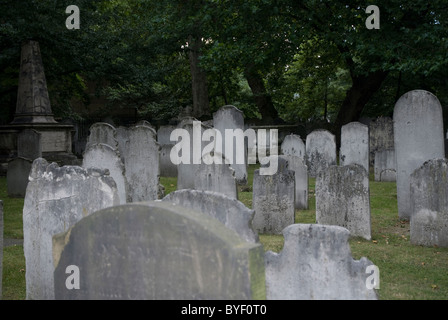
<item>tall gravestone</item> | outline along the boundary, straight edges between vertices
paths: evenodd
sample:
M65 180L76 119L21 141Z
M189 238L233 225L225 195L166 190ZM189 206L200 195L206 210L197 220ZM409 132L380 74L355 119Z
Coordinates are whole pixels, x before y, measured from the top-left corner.
M217 112L213 113L213 127L221 133L222 139L222 147L221 152L231 163L232 168L235 170L235 178L239 184L247 184L247 161L246 163L247 146L244 141L240 142L233 138L233 157L227 154L226 153L226 136L225 134L226 130L242 130L243 133L245 129L244 124L244 116L242 111L235 107L230 105L221 107ZM237 158L237 154L238 150L243 150L244 154L241 160Z
M369 130L368 126L363 124L359 122L352 122L345 125L341 127L341 134L340 161L340 165L358 164L362 166L369 172Z
M295 209L308 210L308 168L305 163L304 159L300 157L292 155L283 155L279 157L286 159L288 163L288 169L294 171L295 181Z
M113 178L117 186L118 194L120 200L120 204L124 204L128 202L128 192L129 186L125 174L125 167L120 157L118 150L111 147L109 144L97 143L95 144L90 144L86 149L83 155L83 161L82 166L85 168L97 168L109 171L110 176Z
M371 238L371 219L370 206L369 179L367 171L361 166L357 164L343 166L332 166L320 173L316 181L316 220L318 224L335 225L340 226L348 229L352 236L358 236L370 240Z
M397 102L394 109L394 140L397 168L397 190L398 212L400 219L409 220L411 215L410 182L410 176L414 170L418 168L427 160L444 157L444 144L443 121L442 109L439 100L430 92L422 90L414 90L403 95Z
M172 192L162 199L173 204L174 203L211 216L224 224L228 228L236 232L240 237L246 241L255 243L259 241L258 234L253 229L252 224L252 220L254 216L254 210L248 208L241 202L234 198L229 197L221 193L198 190L185 189Z
M278 157L278 169L277 173L270 175L260 175L260 169L254 170L253 185L253 199L252 204L255 214L253 221L253 226L256 231L260 233L271 234L280 234L285 227L294 223L295 215L295 176L294 171L289 170L287 160L278 156L269 156L272 157Z
M315 178L323 170L327 168L332 165L336 165L336 141L335 137L332 133L327 130L320 129L314 131L307 135L306 142L306 163L308 167L310 177Z
M125 172L125 176L128 183L128 200L131 202L148 201L158 199L160 186L159 181L159 155L160 147L156 140L154 130L146 126L137 126L127 129L127 145L123 150L124 156Z
M285 137L281 145L281 152L283 155L287 155L296 156L300 158L305 159L306 157L306 149L305 144L299 135L291 134Z
M3 228L4 223L3 216L3 203L1 199L0 202L0 301L2 298L2 285L3 265L3 241L4 235L3 237L3 232L4 226Z
M267 252L265 257L266 265L266 291L268 300L374 300L379 299L374 289L368 289L366 285L369 274L366 269L374 264L364 257L355 261L352 257L348 241L350 233L347 229L341 227L312 224L295 224L288 227L283 231L284 239L284 247L280 253Z
M369 123L369 140L370 160L370 164L373 164L374 158L376 152L388 149L394 149L394 126L392 118L386 117L381 116L374 120Z
M53 247L55 271L55 298L63 300L67 299L172 300L226 300L265 299L264 251L261 244L243 241L234 231L227 228L219 221L203 213L181 206L158 201L114 207L97 212L81 220L68 231L53 238ZM66 286L66 268L70 265L76 265L80 271L79 290L68 290Z
M46 299L54 299L52 240L53 235L66 231L78 221L92 213L101 209L119 204L118 192L114 180L99 169L86 169L75 166L68 166L60 167L55 163L49 164L45 159L39 158L34 161L31 172L23 209L24 252L26 265L26 283L27 299L37 300Z
M410 198L411 202L410 233L410 240L412 244L418 245L429 246L448 247L448 159L433 159L426 162L412 173L410 179Z

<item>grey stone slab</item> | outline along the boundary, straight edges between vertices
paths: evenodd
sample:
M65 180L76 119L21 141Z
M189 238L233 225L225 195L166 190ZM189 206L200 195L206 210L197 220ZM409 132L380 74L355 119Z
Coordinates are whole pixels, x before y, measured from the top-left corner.
M105 172L98 169L86 169L75 166L68 166L60 167L55 163L49 164L45 159L39 158L33 162L23 210L24 250L26 269L26 283L27 299L37 300L54 299L54 282L53 274L54 270L52 256L52 236L67 230L78 221L92 213L101 209L119 204L118 191L114 180Z
M361 237L371 240L371 220L370 203L369 180L367 171L361 166L357 164L344 166L332 166L321 172L316 181L316 220L318 224L335 225L340 226L348 229L353 237Z
M369 169L369 127L359 122L352 122L345 125L341 127L341 134L340 161L340 165L358 164L364 167L368 173Z
M8 197L13 198L24 198L26 194L27 187L32 164L32 161L29 159L19 157L12 160L8 162L7 179L7 187Z
M369 123L369 138L370 160L370 164L373 165L374 158L376 152L388 149L394 149L394 126L392 118L388 117L379 117Z
M336 165L336 141L335 137L332 133L327 130L319 129L320 130L315 130L308 135L306 139L306 163L308 167L310 177L315 178L323 170L327 168L332 165Z
M41 138L42 134L37 131L33 129L24 129L18 134L17 141L17 156L22 158L26 158L32 160L42 157L42 143Z
M117 133L116 132L116 128L110 124L103 122L99 122L92 125L89 130L89 135L87 139L86 150L90 144L94 144L101 143L106 144L114 148L118 148L118 142L116 137Z
M135 204L129 204L99 211L83 219L67 232L54 237L55 291L56 299L64 299L175 300L226 300L265 299L264 251L262 245L244 241L234 232L215 219L204 214L178 205L158 201ZM80 285L78 290L69 290L66 286L66 267L75 264L80 270Z
M225 146L226 144L226 136L225 134L226 130L242 130L243 133L245 129L244 124L244 117L243 112L234 106L228 105L222 107L213 114L213 127L221 133L222 137L222 143L221 150L216 150L228 158L231 163L232 167L235 171L235 175L236 179L239 184L247 184L247 146L244 141L237 141L237 139L233 138L233 158L226 154ZM242 150L244 153L243 159L238 159L237 154L237 150Z
M375 152L374 169L374 177L375 181L396 181L396 164L395 149L385 149Z
M285 158L288 162L288 169L294 171L295 181L295 209L304 210L308 210L308 169L303 158L296 156L291 155L287 156L280 156L280 158Z
M305 160L306 156L306 149L304 141L303 141L299 135L291 134L285 137L281 145L281 153L284 155L290 155L299 157Z
M397 102L394 109L394 140L397 168L397 190L398 212L399 218L405 220L409 220L411 213L410 205L411 201L410 196L410 176L414 170L418 168L427 160L444 157L444 143L443 120L442 108L438 99L430 92L422 90L414 90L403 95Z
M170 140L170 136L172 131L176 129L176 126L170 125L164 125L166 126L161 126L157 131L157 141L160 145L164 145L168 144L171 145L175 144L175 142Z
M448 159L434 159L426 162L412 173L410 179L410 198L411 202L410 233L410 240L412 244L418 245L429 246L448 247Z
M266 288L268 300L374 300L378 299L375 289L368 289L366 284L369 275L366 268L374 264L364 257L357 261L352 258L348 241L350 233L346 228L313 224L295 224L288 227L283 231L284 239L284 248L279 254L269 251L265 255L266 271Z
M177 165L173 164L170 158L170 154L172 149L174 145L170 144L162 144L161 146L159 160L160 172L160 176L165 177L177 177L178 175L178 170Z
M279 161L279 169L277 173L272 175L260 175L260 169L254 170L253 187L253 197L252 206L255 211L255 215L253 221L253 227L257 232L265 234L280 234L285 227L294 223L295 203L295 172L282 167L282 161Z
M253 230L252 223L254 215L254 210L248 208L241 202L236 199L217 192L197 190L189 190L185 189L172 192L162 199L164 201L177 204L194 210L202 212L217 219L230 229L236 232L240 237L246 241L255 243L259 241L258 234Z
M96 168L110 171L109 175L113 178L117 186L118 194L120 199L120 203L123 204L128 203L129 185L125 175L125 167L117 150L106 144L98 143L96 144L90 144L84 152L83 157L82 167L87 168Z

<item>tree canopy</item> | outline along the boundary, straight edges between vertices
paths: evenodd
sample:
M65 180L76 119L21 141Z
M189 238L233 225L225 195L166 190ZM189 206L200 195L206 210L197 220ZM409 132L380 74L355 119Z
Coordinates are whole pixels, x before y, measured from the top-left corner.
M323 123L336 132L342 125L365 116L391 115L396 100L407 91L414 89L426 89L436 94L444 106L448 104L448 3L443 0L427 1L417 0L407 3L396 0L374 2L380 11L380 29L367 29L366 1L292 0L79 0L64 1L43 0L0 0L0 117L5 124L12 117L15 107L21 43L30 38L40 43L54 113L60 117L79 118L92 116L92 112L80 113L73 102L89 105L88 87L94 83L99 96L104 97L104 105L99 112L106 114L123 107L134 109L139 116L159 122L167 121L182 112L188 112L201 119L210 118L212 113L224 104L233 104L243 111L248 120L265 123ZM71 4L80 8L80 29L68 30L65 25L68 14L64 11Z

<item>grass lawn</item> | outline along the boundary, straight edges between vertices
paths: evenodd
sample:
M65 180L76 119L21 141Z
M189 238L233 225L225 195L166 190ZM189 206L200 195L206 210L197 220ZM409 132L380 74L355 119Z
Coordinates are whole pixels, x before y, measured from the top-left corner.
M357 238L351 239L350 243L353 259L359 259L364 256L378 266L380 273L380 287L378 291L380 299L389 300L427 300L448 300L448 248L426 247L411 245L409 239L409 222L398 220L396 184L385 182L374 182L371 174L370 185L370 191L372 230L372 241ZM25 264L22 246L18 245L4 248L3 267L3 300L16 300L25 299ZM6 181L5 177L0 177L0 198L4 203L4 238L23 239L22 218L23 199L8 199L6 191ZM315 199L314 195L315 179L309 179L309 210L296 210L295 223L315 223ZM283 237L279 235L260 235L260 240L266 250L281 252L283 245ZM255 166L249 166L249 188L239 189L239 200L251 209L252 205L252 179ZM161 182L165 187L165 194L176 190L176 178L162 178Z

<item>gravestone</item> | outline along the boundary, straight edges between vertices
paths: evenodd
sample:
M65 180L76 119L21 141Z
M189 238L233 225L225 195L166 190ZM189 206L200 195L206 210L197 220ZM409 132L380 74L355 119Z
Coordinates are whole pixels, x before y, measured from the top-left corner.
M245 129L244 122L244 116L243 112L234 106L226 105L221 108L213 114L213 127L221 133L222 137L222 149L216 151L222 153L229 160L232 167L235 171L235 177L238 184L247 184L247 161L246 157L247 151L247 146L245 141L239 141L233 137L233 157L227 154L226 153L226 141L225 130L241 130L243 133ZM237 158L238 150L243 150L244 154L241 160Z
M113 148L118 148L118 142L116 136L116 129L110 124L103 122L99 122L92 125L89 130L89 135L87 140L86 149L92 144L102 143L110 146Z
M430 92L422 90L414 90L403 95L397 102L394 109L394 140L397 168L397 190L398 214L400 219L409 220L411 213L410 202L410 176L414 170L418 168L427 160L444 157L444 144L443 121L442 109L439 100Z
M374 177L375 181L384 181L389 182L396 181L396 168L395 149L386 149L379 151L375 152L374 171Z
M93 300L98 299L141 300L226 300L265 299L264 251L262 245L244 241L234 232L215 219L203 213L170 203L157 201L137 204L129 204L99 211L81 220L68 231L53 238L55 290L55 297L62 300L71 299ZM66 286L66 268L70 265L76 265L80 271L79 290L69 290Z
M109 175L113 178L117 186L118 194L120 200L120 204L124 204L128 202L128 190L129 186L125 174L125 167L120 157L118 150L106 144L98 143L96 144L90 144L85 151L83 155L83 161L82 166L85 168L96 168L110 171Z
M305 159L306 155L305 149L305 144L299 135L291 134L285 137L281 145L281 153L284 155L288 155L300 157L300 158Z
M306 210L308 209L308 168L305 163L304 159L300 157L291 155L284 155L279 157L286 159L288 162L288 169L294 171L295 181L295 209Z
M295 205L295 176L294 171L288 169L288 163L284 158L277 156L269 156L272 157L278 157L278 169L277 173L270 175L260 175L260 169L254 170L253 187L253 197L252 206L255 212L253 223L253 227L257 232L267 234L280 234L285 227L294 223Z
M0 201L0 301L2 298L2 285L3 265L3 237L4 239L3 232L4 227L3 210L3 203L1 199Z
M161 145L173 145L176 143L175 142L170 140L170 136L172 131L176 129L176 126L170 125L166 125L164 126L160 126L160 127L157 131L157 142Z
M160 176L165 177L177 177L178 175L178 169L177 165L173 164L170 158L170 154L172 149L174 145L166 144L161 145L159 160L160 172Z
M353 260L348 240L350 234L348 230L342 227L311 224L295 224L288 227L283 231L284 239L284 247L280 253L266 252L265 261L266 277L267 300L374 300L378 299L375 289L368 289L365 283L369 282L367 268L374 264L364 257L359 260Z
M416 245L429 246L448 247L448 159L434 159L426 162L412 173L410 179L410 195L411 203L410 232L410 242Z
M369 138L370 160L370 164L373 165L374 158L376 152L388 149L394 149L394 126L392 118L386 117L381 116L374 120L369 123Z
M309 177L316 178L319 173L327 168L332 165L336 165L336 140L334 135L328 131L323 129L314 130L314 131L307 135L306 142L306 163L308 167Z
M46 299L54 299L54 293L52 253L52 235L66 231L80 219L103 208L119 205L118 193L114 180L103 171L98 169L86 169L76 166L66 166L60 167L55 163L50 164L44 159L38 158L33 163L24 204L23 215L24 250L26 266L26 285L27 299L37 300Z
M238 192L234 169L230 165L225 163L225 159L222 155L221 158L222 164L215 163L212 157L221 157L216 152L213 156L209 155L205 155L203 158L204 161L209 161L210 164L203 162L199 165L197 167L194 180L194 189L199 190L212 191L222 193L231 198L238 199Z
M17 143L17 156L23 158L29 159L32 161L38 158L42 157L42 147L41 138L42 134L37 131L33 129L25 129L18 134Z
M359 122L352 122L345 125L341 127L341 134L340 161L340 165L358 164L362 166L369 172L369 131L368 126L363 124Z
M318 224L335 225L343 227L348 229L352 236L366 238L364 239L371 240L371 221L369 191L369 179L367 171L361 166L357 164L343 166L331 166L326 170L322 171L316 180L316 220Z
M174 203L181 206L186 207L195 211L199 211L216 219L222 223L228 228L234 231L243 239L248 242L256 243L259 242L258 234L252 229L252 220L254 216L254 210L249 209L241 202L234 198L229 197L223 194L209 191L193 190L184 189L172 192L165 197L163 201Z
M32 164L32 160L20 157L18 157L8 162L7 179L7 187L8 197L13 198L24 198L26 193L28 182Z
M135 202L155 200L159 198L159 191L160 187L159 180L159 155L160 147L155 139L154 130L146 126L137 126L127 129L127 146L123 148L125 169L125 176L128 183L128 201Z

